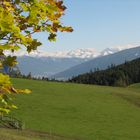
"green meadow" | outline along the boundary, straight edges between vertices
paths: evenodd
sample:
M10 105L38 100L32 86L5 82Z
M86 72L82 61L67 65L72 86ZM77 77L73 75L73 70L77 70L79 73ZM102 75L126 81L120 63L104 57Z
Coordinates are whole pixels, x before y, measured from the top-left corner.
M8 137L7 134L11 135L15 138L9 140L46 140L140 140L140 84L136 84L126 88L110 87L78 84L64 83L48 82L31 80L19 79L13 79L14 85L18 88L27 88L32 90L32 93L27 95L15 95L15 102L19 108L13 111L11 115L21 120L25 123L25 130L21 131L16 131L8 130L9 133L3 133L8 131L2 128L0 135L2 135L4 140L4 137Z

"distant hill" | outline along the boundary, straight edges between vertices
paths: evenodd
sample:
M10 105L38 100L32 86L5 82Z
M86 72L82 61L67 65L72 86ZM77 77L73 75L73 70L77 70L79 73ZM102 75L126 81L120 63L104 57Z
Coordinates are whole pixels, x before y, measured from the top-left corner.
M93 72L92 71L88 73L80 75L69 80L71 82L79 83L90 84L104 85L115 86L126 86L135 83L139 83L140 81L140 58L133 60L129 62L125 62L125 63L118 66L111 65L107 70L104 70Z
M98 68L101 70L107 69L108 66L112 64L118 65L124 63L126 61L130 61L140 57L140 47L135 47L137 48L134 48L123 50L113 54L103 56L99 57L93 59L83 63L76 66L74 66L62 72L55 74L53 77L57 79L66 79L70 78L74 76L79 76L77 75L82 74L90 71L90 70L94 71L97 67Z
M18 57L18 62L19 62L18 66L22 74L26 74L26 75L30 73L28 72L31 72L33 76L49 76L59 72L76 65L81 63L85 61L84 59L78 58L58 58L44 57L40 57L42 58L34 57L24 56L22 57Z
M25 51L24 50L16 51L12 53L8 51L5 52L7 56L8 55L14 55L18 57L18 62L19 62L18 66L21 72L26 75L30 73L31 71L32 75L33 76L38 77L38 76L42 77L43 76L47 77L51 77L51 76L64 71L82 63L84 63L87 61L97 58L113 54L122 50L124 50L128 48L135 47L134 45L129 45L127 46L118 47L112 48L105 48L104 50L98 51L93 48L79 49L74 50L70 51L60 51L52 52L42 51L40 50L34 51L29 54ZM58 78L59 79L61 76Z
M117 51L121 50L117 48L111 49L112 48L107 48L104 50L100 52L98 52L93 48L89 48L87 49L79 49L71 51L65 52L56 52L52 53L46 52L41 52L37 51L35 52L31 52L31 54L30 55L24 52L23 51L14 53L13 55L16 55L18 58L19 65L18 66L23 74L29 74L29 72L31 72L33 76L50 76L63 71L69 68L82 63L86 61L90 60L96 57L102 56L114 53ZM6 54L9 55L9 54L10 53Z

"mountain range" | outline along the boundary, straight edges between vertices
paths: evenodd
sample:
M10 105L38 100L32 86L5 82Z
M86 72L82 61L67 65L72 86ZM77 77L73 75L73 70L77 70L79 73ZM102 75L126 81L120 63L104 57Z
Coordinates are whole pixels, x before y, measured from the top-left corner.
M29 54L22 50L11 54L11 53L7 51L6 54L9 55L16 55L18 58L18 62L19 62L18 66L23 74L27 74L30 72L31 72L33 76L43 76L59 78L64 78L64 79L74 75L81 74L77 72L81 72L78 70L76 73L75 70L69 75L67 75L67 69L68 71L70 70L74 68L72 67L78 67L76 66L82 65L89 62L93 60L101 59L102 57L114 54L123 50L125 51L127 49L136 47L133 45L128 45L126 46L121 46L113 48L107 48L102 51L97 51L93 48L82 49L78 49L70 51L60 52L62 51L56 52L52 52L38 51L34 51ZM92 67L97 67L97 65L96 65ZM92 68L90 66L88 70ZM65 73L64 76L63 77L63 73ZM104 63L104 61L100 64ZM109 65L110 63L106 64ZM104 65L103 68L105 68ZM66 73L67 76L65 76Z
M65 70L71 67L79 64L85 61L84 59L76 58L61 58L45 57L37 57L25 56L21 56L23 57L18 57L17 59L19 63L18 66L21 72L21 73L26 75L30 73L28 72L31 72L32 76L36 77L40 77L44 76L47 77L55 74Z
M91 48L87 49L78 49L73 51L63 52L59 52L51 53L40 51L32 52L30 55L26 53L24 55L23 52L19 53L17 53L18 55L18 62L19 62L18 66L23 74L27 75L30 71L31 72L33 76L38 77L38 76L43 77L41 76L49 77L63 71L72 67L90 60L95 58L114 53L116 52L116 50L110 49L108 48L103 51L99 52L101 53L97 52L94 48Z
M35 51L32 51L30 54L28 53L24 50L15 51L15 52L11 54L11 52L7 51L4 52L8 55L14 55L18 57L24 57L24 56L36 58L49 58L47 57L54 58L76 58L87 59L91 59L97 57L106 55L115 53L116 52L127 49L132 48L134 48L138 45L132 44L128 44L128 45L112 47L113 48L105 48L104 50L98 51L94 48L77 49L69 51L61 51L51 52L39 50Z
M140 57L140 47L135 47L137 48L124 49L126 50L118 51L118 52L107 55L101 56L80 64L72 67L62 72L58 73L53 76L53 78L58 79L67 79L80 74L86 73L92 70L93 71L97 68L101 70L104 70L105 69L112 64L117 65L124 63L126 61L130 61L132 60Z

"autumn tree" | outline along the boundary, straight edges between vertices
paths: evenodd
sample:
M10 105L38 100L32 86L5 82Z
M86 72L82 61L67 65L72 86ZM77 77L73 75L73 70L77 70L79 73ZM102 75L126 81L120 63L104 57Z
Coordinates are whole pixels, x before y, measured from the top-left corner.
M41 44L37 39L34 39L32 35L35 33L42 32L47 32L48 34L48 38L45 38L51 41L55 41L56 39L57 33L58 31L62 32L66 31L67 32L72 32L73 30L72 28L67 26L63 26L60 20L60 19L64 14L66 8L64 5L62 0L1 0L0 3L0 69L2 70L3 69L5 65L11 67L17 64L16 57L14 56L5 56L5 51L7 50L13 52L23 48L27 48L26 49L29 54L32 50L36 50ZM27 93L31 92L27 89L23 90L19 89L15 89L12 85L12 84L8 75L4 74L1 72L0 75L0 114L9 113L12 108L16 108L16 106L12 104L11 97L12 95L20 93Z

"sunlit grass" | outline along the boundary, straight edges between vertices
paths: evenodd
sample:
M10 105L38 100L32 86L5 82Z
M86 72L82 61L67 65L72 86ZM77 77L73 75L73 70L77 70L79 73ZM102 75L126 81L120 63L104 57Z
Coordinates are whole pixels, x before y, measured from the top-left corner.
M140 138L140 109L138 104L137 104L140 100L140 96L138 91L134 90L136 88L121 88L109 87L90 85L86 85L63 83L47 82L30 80L16 79L12 79L16 87L28 88L32 90L32 94L28 95L20 95L16 98L16 102L19 108L18 110L14 111L13 115L25 122L26 128L34 130L42 131L47 132L74 139L78 138L84 140L139 140ZM138 90L140 87L140 85L137 85Z

